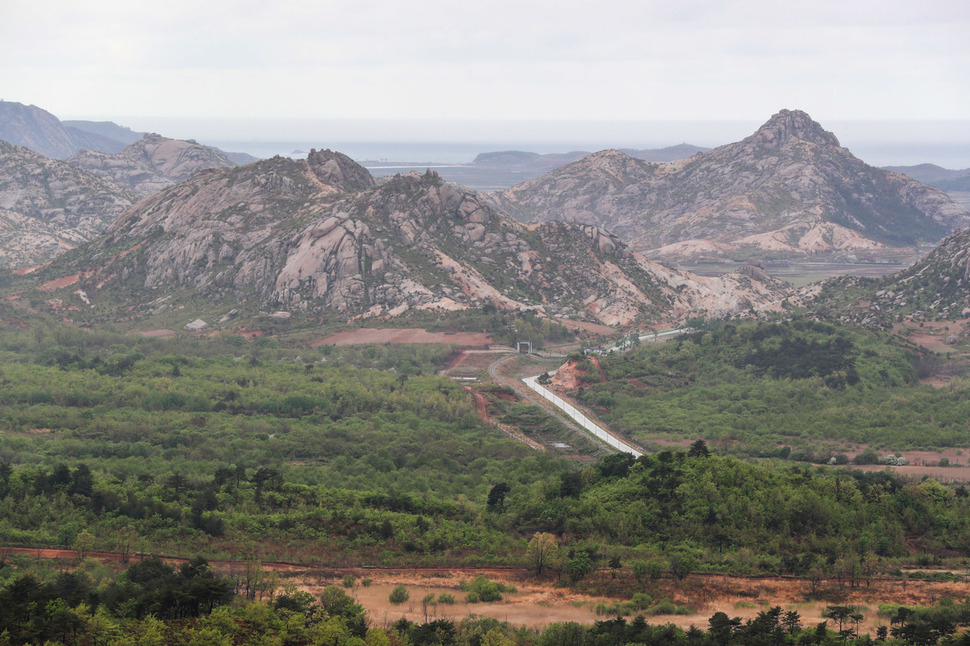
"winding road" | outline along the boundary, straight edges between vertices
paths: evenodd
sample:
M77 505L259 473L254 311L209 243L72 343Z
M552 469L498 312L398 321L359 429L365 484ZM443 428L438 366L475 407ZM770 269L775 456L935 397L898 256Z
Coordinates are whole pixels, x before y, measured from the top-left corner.
M521 388L516 380L507 379L498 374L498 368L517 355L507 355L489 365L489 374L495 381L508 385L522 398L544 409L571 430L587 437L591 436L607 447L617 451L630 453L635 457L641 456L643 451L613 434L605 428L592 420L570 403L538 383L538 375L522 378L521 382L529 389ZM680 328L638 336L639 342L664 340L691 331L691 328ZM615 348L622 351L631 349L633 343L620 341ZM535 395L541 397L546 403L537 399Z

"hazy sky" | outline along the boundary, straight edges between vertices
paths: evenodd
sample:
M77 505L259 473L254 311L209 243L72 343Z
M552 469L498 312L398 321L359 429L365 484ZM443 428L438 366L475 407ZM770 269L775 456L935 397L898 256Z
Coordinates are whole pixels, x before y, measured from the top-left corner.
M970 119L970 2L959 0L580 0L409 0L151 0L0 0L0 99L38 105L63 118L112 119L144 130L143 117L263 119L681 120L730 119L763 122L780 108L802 108L819 121L860 119Z

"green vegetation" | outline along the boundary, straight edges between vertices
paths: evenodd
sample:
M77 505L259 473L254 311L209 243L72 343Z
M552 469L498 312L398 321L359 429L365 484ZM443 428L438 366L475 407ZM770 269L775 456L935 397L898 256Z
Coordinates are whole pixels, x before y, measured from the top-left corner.
M516 539L486 526L471 532L477 512L468 500L484 502L495 481L515 487L561 473L562 462L538 454L479 422L469 395L452 381L428 375L450 350L400 346L375 346L344 352L331 347L296 351L227 336L204 340L182 337L146 340L51 327L5 332L0 342L0 544L74 547L82 531L94 537L93 549L126 549L166 553L201 552L210 557L247 554L301 562L340 554L369 562L450 562L456 558L507 560ZM118 537L124 527L135 531L138 540Z
M480 575L470 582L462 582L461 589L467 592L466 599L466 603L491 602L496 602L502 600L502 593L514 592L516 588L497 582L491 581L482 575Z
M942 579L939 573L911 574L912 567L955 567L970 554L970 498L965 487L807 465L811 444L853 438L898 447L930 430L954 443L969 411L961 387L936 392L916 384L912 350L887 338L803 320L789 323L720 325L683 339L601 360L608 383L589 383L580 396L621 425L639 415L667 424L667 433L696 439L689 449L642 456L615 454L581 465L543 456L480 424L465 389L431 374L449 357L450 349L402 346L285 348L272 339L252 342L231 335L148 340L49 327L4 329L0 340L0 545L73 548L80 562L73 575L90 577L91 583L62 583L28 559L0 554L0 593L15 585L38 604L17 615L30 634L15 639L109 643L113 637L86 637L106 625L122 640L154 630L187 631L170 640L192 642L188 632L201 628L246 634L252 624L293 635L290 643L485 643L583 643L762 643L751 637L766 629L776 644L853 638L853 611L833 606L830 629L802 628L773 609L746 623L714 615L709 634L647 624L643 617L687 613L660 589L659 579L682 581L697 573L783 574L803 577L820 597L828 579L843 587L863 586L880 573ZM347 591L357 590L352 574L325 589L319 606L294 591L278 596L279 580L260 572L260 559L335 565L512 565L577 589L600 590L612 584L633 598L596 609L616 618L587 627L565 624L525 633L494 623L436 621L371 629ZM245 561L231 588L250 601L269 595L273 606L238 601L221 609L223 583L196 558L192 570L149 569L146 553ZM467 601L496 601L512 589L481 576L463 585ZM114 551L134 564L127 575L104 572L83 557L93 551ZM734 450L788 457L753 464L722 453L724 445ZM456 602L446 593L423 597L423 609ZM887 449L862 451L850 463L879 461ZM505 418L529 418L523 405L506 402ZM943 621L929 611L910 615L929 626ZM728 435L704 432L704 423L728 428ZM329 642L307 635L333 630ZM54 597L74 585L83 594ZM69 626L53 636L47 626Z
M399 605L409 600L410 594L406 586L404 585L399 585L394 588L389 596L389 601L393 604Z
M0 544L169 554L200 553L209 558L238 557L355 564L511 564L580 585L598 568L625 558L639 582L685 577L696 571L797 574L850 572L856 578L905 556L907 543L928 554L968 554L969 511L965 488L951 490L934 482L906 483L886 474L846 473L768 463L756 465L713 454L701 440L684 453L667 451L637 459L616 454L580 471L561 460L541 456L479 423L467 392L449 381L428 375L441 353L383 346L348 352L330 347L298 352L266 344L241 346L235 338L146 340L52 329L42 333L8 332L1 343ZM727 326L602 362L610 382L588 386L583 397L613 396L618 418L629 419L646 398L658 411L681 398L693 404L678 414L695 434L696 413L722 408L719 423L760 419L772 429L779 418L795 420L807 409L847 407L837 416L881 419L907 415L906 397L923 402L920 418L943 432L956 432L967 404L951 393L931 391L914 385L908 351L882 339L807 321L784 324ZM868 404L896 384L895 406ZM798 428L773 431L761 445L775 447L777 433L789 440ZM356 366L367 362L393 366L380 371ZM746 431L758 447L757 425Z
M835 578L849 586L859 585L893 562L908 561L910 546L929 554L970 554L970 501L964 488L950 489L933 480L906 482L886 472L870 473L774 463L751 464L729 457L666 451L634 459L628 454L614 455L583 471L577 483L565 475L559 481L536 484L527 499L516 495L501 517L508 527L534 533L526 553L535 572L559 571L574 579L565 564L583 554L595 564L603 564L605 547L630 557L633 575L643 585L661 576L680 579L695 571L737 574L773 573L815 578ZM577 537L565 546L558 536Z
M965 381L941 390L917 383L918 351L885 334L849 330L806 319L778 323L722 323L697 333L661 344L648 345L630 354L604 357L601 363L608 383L590 383L578 393L581 400L614 429L647 442L654 437L682 439L702 437L717 448L745 455L826 461L849 446L865 443L888 450L965 446L968 440L965 421L970 415L970 399Z

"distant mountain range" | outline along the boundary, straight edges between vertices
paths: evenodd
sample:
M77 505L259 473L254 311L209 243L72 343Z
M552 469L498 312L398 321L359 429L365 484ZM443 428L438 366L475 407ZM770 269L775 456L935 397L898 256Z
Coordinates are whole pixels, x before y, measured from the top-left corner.
M73 150L60 161L0 140L0 266L22 267L50 262L18 287L24 294L43 285L45 297L74 308L81 320L148 321L182 310L219 317L230 311L282 310L310 315L395 316L417 310L456 310L486 306L619 325L680 321L697 314L718 315L778 308L794 289L769 278L756 262L719 278L701 278L646 260L772 258L913 259L919 245L929 244L970 223L970 213L943 192L900 173L868 166L839 145L838 139L801 111L781 111L745 140L708 151L685 145L659 151L617 151L547 155L514 151L482 153L473 165L479 168L553 169L541 177L486 195L444 180L432 171L375 179L366 169L340 153L312 150L305 161L277 157L239 167L217 148L133 131L108 122L62 122L38 108L0 101L0 127L17 130L19 139L56 151ZM969 234L956 234L911 271L883 281L871 294L863 281L844 283L864 295L860 302L891 311L954 315L967 309ZM902 170L936 181L959 181L960 173L926 165ZM74 150L87 137L106 150ZM847 311L860 311L844 294Z
M815 257L880 260L913 257L920 244L934 244L953 230L970 224L970 213L939 190L902 175L869 166L840 146L838 139L801 111L780 111L749 138L671 163L647 163L615 150L603 151L516 186L488 194L491 205L526 223L560 220L592 224L612 230L636 249L657 260Z
M903 174L919 181L936 187L945 191L960 192L970 192L970 169L956 170L949 170L933 164L921 164L913 166L885 167L886 170Z
M135 143L148 134L134 131L111 122L100 122L76 120L62 122L54 115L36 106L7 101L0 101L0 140L24 147L52 159L64 160L83 151L111 154L121 153L127 145ZM243 153L226 153L212 148L236 164L243 165L256 161L256 157Z
M476 156L472 164L481 166L527 168L538 171L548 172L590 156L593 152L577 151L561 154L555 153L547 154L519 151L499 151L482 153ZM619 149L623 153L634 158L654 162L668 162L686 158L709 149L686 144L658 149Z
M443 181L433 173L399 175L378 185L366 170L342 154L312 150L306 161L276 158L241 167L201 172L138 203L112 224L106 236L58 259L37 278L65 287L60 298L98 316L136 318L149 317L185 305L213 316L234 309L254 311L267 308L314 314L393 316L413 310L457 310L491 304L499 308L625 325L637 321L677 320L700 311L716 314L774 307L789 292L786 286L754 272L705 279L644 261L615 236L594 226L554 222L531 227L513 222L489 207L477 193Z

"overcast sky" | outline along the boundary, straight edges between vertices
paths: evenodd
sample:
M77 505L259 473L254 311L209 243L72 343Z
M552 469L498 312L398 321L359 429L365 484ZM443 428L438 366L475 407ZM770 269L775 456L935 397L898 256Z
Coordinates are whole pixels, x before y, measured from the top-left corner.
M579 0L375 0L371 2L336 0L0 0L0 99L38 105L62 118L112 119L138 128L145 117L232 119L683 120L740 120L762 122L782 108L802 108L819 121L866 119L970 119L970 2L959 0Z

